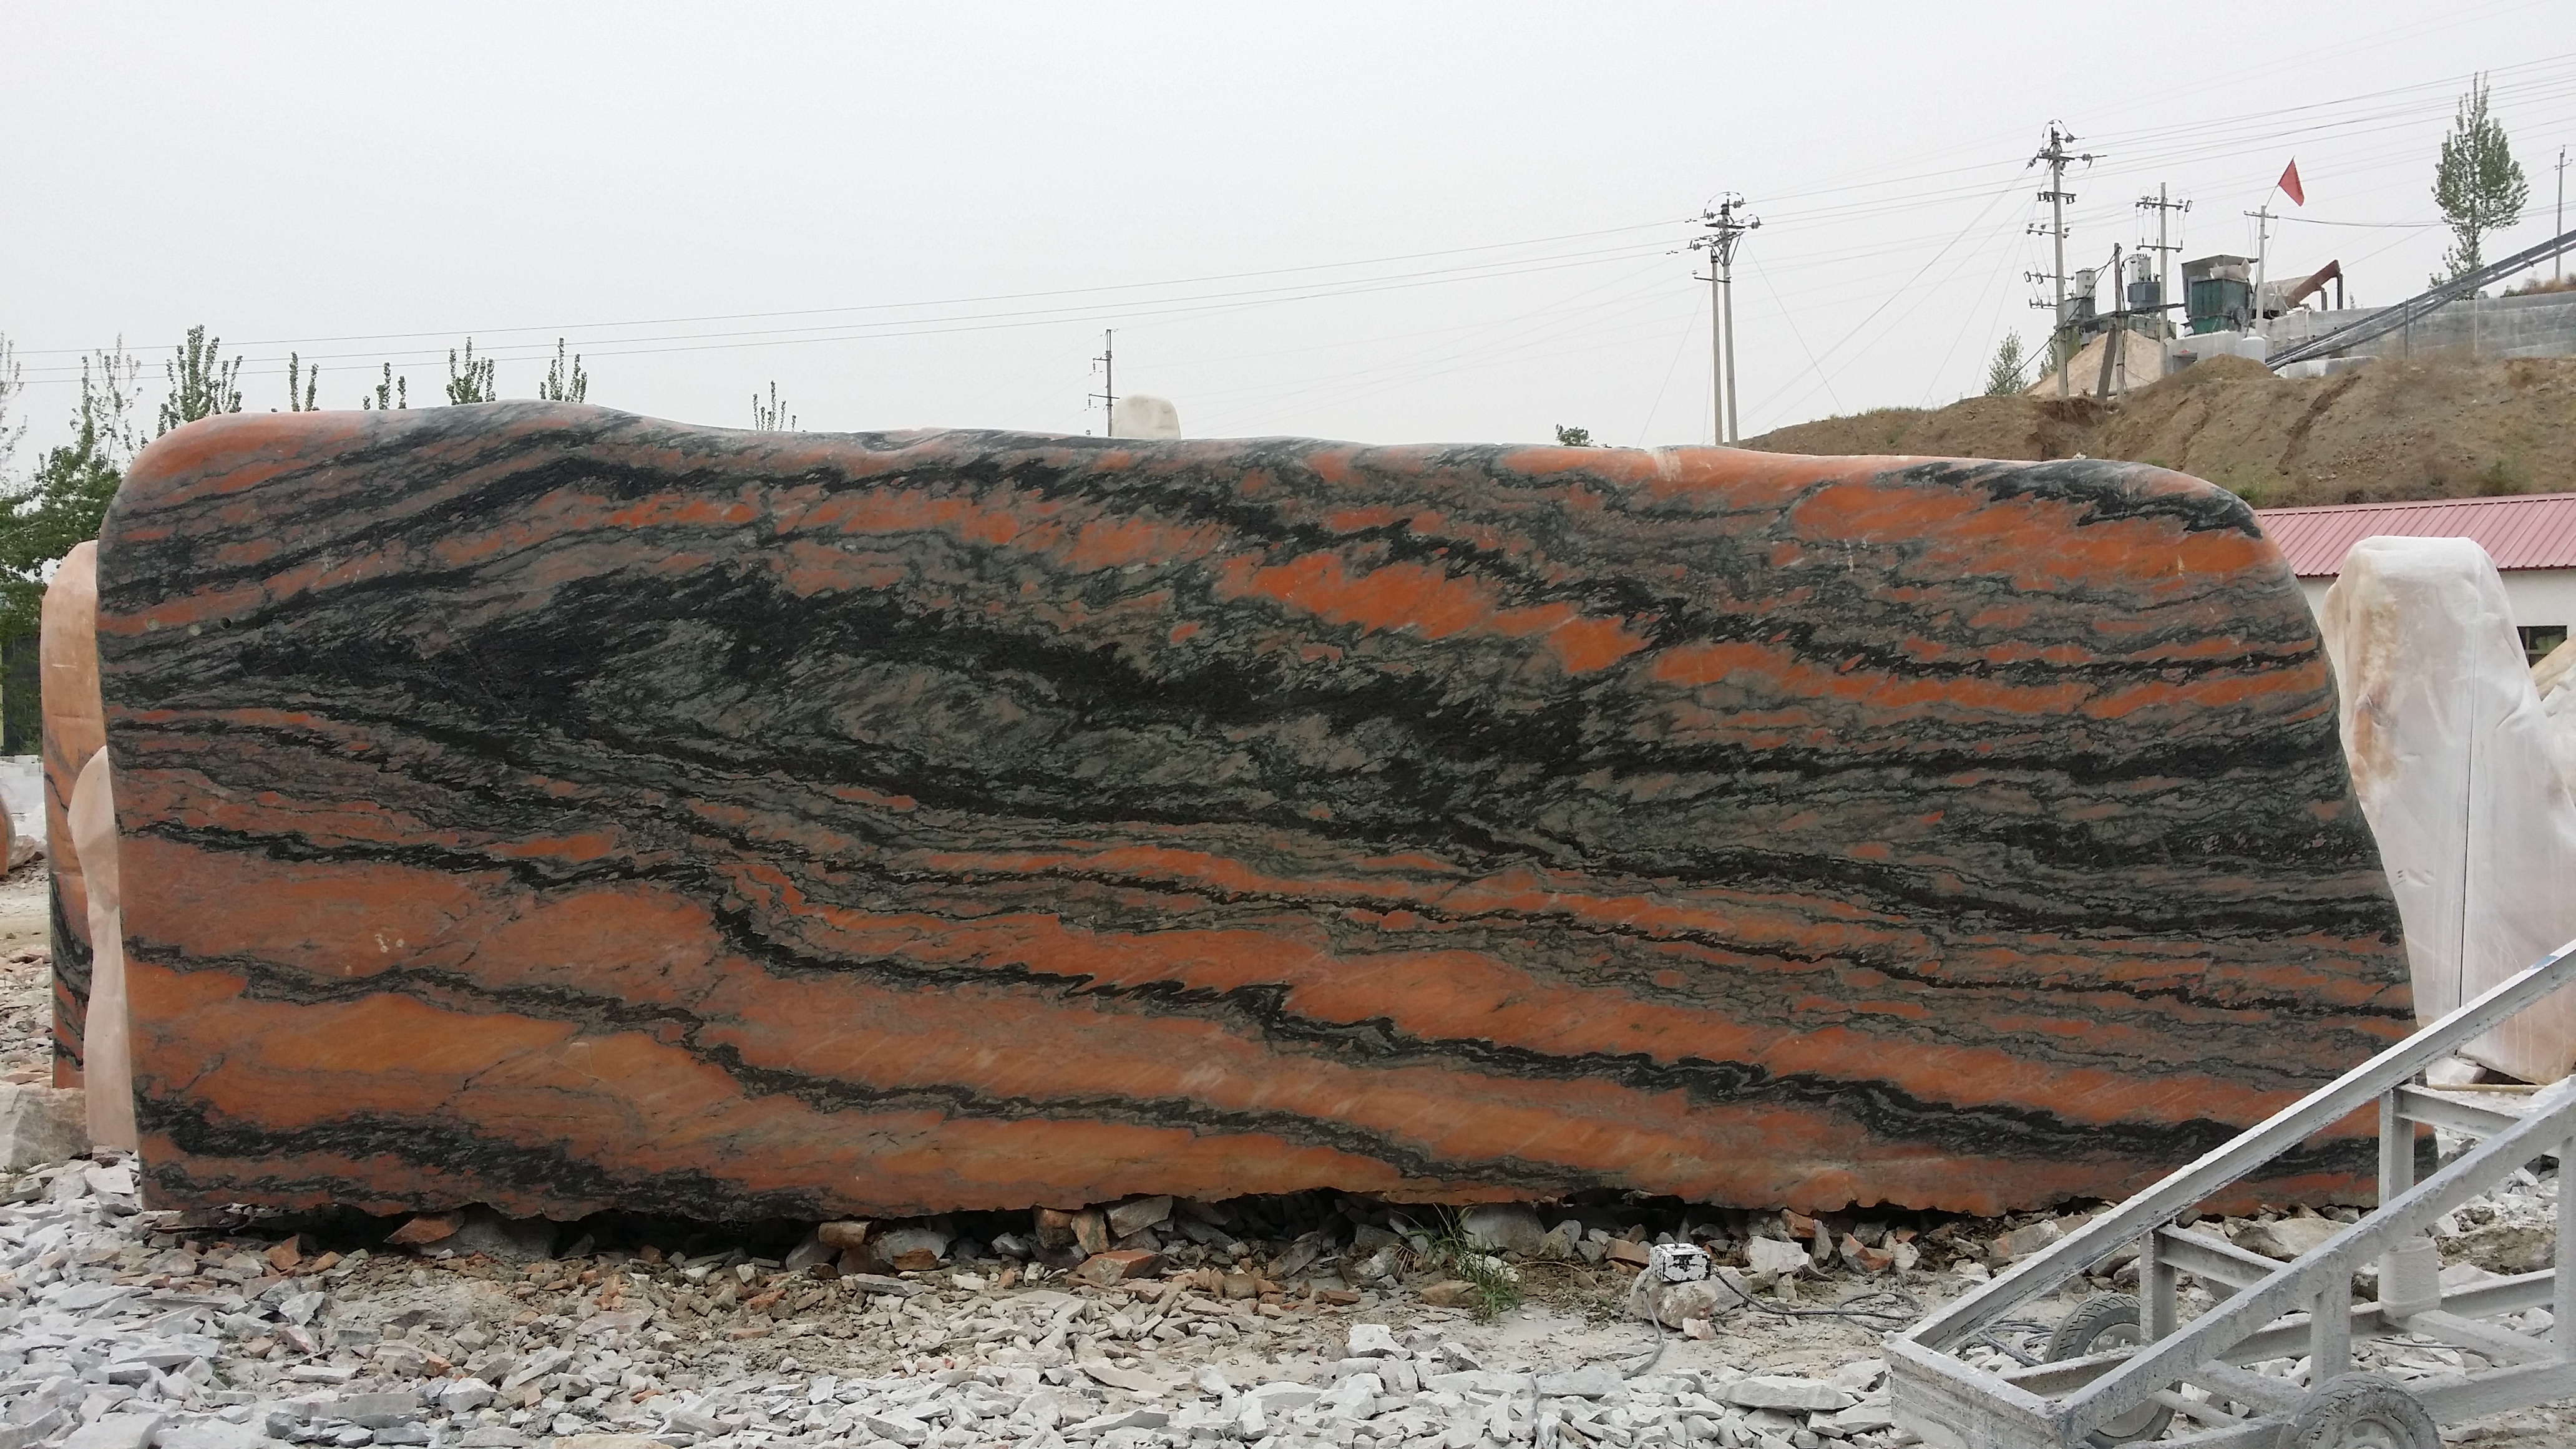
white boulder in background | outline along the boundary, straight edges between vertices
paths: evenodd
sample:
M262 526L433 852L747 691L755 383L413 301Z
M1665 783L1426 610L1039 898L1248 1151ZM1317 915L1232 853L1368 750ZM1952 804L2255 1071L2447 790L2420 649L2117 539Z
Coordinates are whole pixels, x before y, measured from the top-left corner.
M1138 439L1168 439L1182 436L1176 406L1167 399L1151 395L1134 394L1118 398L1112 408L1109 432L1112 437Z

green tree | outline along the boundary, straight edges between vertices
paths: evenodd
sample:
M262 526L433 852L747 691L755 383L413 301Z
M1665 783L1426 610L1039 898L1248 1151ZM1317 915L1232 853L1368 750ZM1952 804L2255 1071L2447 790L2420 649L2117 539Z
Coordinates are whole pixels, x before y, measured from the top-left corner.
M397 377L392 372L389 362L382 367L382 379L370 394L362 394L361 409L391 410L398 407L407 409L407 377Z
M567 365L565 341L559 337L557 354L538 393L539 400L578 403L586 401L587 376L583 369L581 355L572 355Z
M1573 447L1589 447L1593 445L1591 435L1587 429L1559 424L1554 427L1556 441L1560 446Z
M27 483L9 489L0 505L0 642L33 635L50 567L82 541L96 537L108 505L134 452L135 363L120 349L84 360L73 442L47 450Z
M156 436L213 414L241 412L242 398L237 383L243 360L237 355L228 363L220 360L220 338L208 338L203 324L191 327L173 362L165 365L170 393L159 406Z
M2528 197L2528 185L2522 170L2512 156L2505 131L2489 114L2487 81L2481 73L2460 101L2452 132L2441 142L2433 194L2456 241L2442 261L2447 273L2431 278L2436 285L2482 268L2485 234L2517 220Z
M2017 394L2025 387L2024 375L2028 360L2018 333L2011 333L2001 342L1989 365L1984 391L1987 396L2005 396Z
M489 358L478 360L474 357L471 337L465 343L461 372L457 351L451 348L448 363L447 400L452 405L498 401L495 380L496 363Z
M136 421L141 405L138 360L124 353L121 335L112 349L101 350L84 360L80 404L76 415L82 435L95 434L97 449L119 472L143 446Z
M769 385L768 398L766 407L759 393L752 394L753 428L759 431L773 431L796 430L798 419L786 413L779 399L774 379Z
M319 368L305 369L301 367L300 354L290 353L288 412L318 411L316 402Z

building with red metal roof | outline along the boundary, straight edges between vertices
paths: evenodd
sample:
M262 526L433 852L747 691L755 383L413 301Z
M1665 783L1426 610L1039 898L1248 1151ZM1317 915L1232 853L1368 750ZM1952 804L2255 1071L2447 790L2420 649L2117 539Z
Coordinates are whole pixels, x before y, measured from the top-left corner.
M2496 563L2526 651L2535 660L2564 640L2576 618L2576 492L2532 495L2255 510L2260 525L2289 563L2313 609L2319 606L2352 544L2376 536L2463 537L2477 541Z

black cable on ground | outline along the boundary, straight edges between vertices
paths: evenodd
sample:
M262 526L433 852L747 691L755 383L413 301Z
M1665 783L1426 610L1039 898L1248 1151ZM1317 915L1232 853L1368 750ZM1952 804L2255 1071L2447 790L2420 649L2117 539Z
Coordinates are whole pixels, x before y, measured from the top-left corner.
M1622 1371L1622 1378L1633 1379L1651 1371L1659 1362L1668 1342L1664 1326L1659 1317L1650 1319L1656 1331L1654 1351L1635 1366Z
M2035 1366L2043 1361L1997 1336L2000 1331L2043 1335L2054 1332L2050 1325L2024 1319L2002 1319L1990 1324L1967 1341L1971 1344L1983 1344L1993 1348L2016 1360L2025 1367Z
M1878 1289L1857 1295L1831 1307L1797 1308L1757 1300L1725 1274L1718 1274L1718 1279L1746 1305L1769 1314L1791 1317L1841 1317L1881 1331L1893 1331L1908 1326L1922 1316L1923 1309L1917 1300L1898 1289ZM1881 1308L1860 1306L1883 1300L1893 1306Z
M1838 1317L1881 1331L1892 1331L1909 1325L1923 1314L1919 1302L1898 1289L1880 1289L1861 1294L1830 1307L1797 1308L1756 1300L1723 1272L1713 1276L1748 1306L1773 1315L1791 1317ZM1648 1316L1656 1331L1653 1351L1633 1366L1622 1370L1622 1377L1633 1379L1653 1370L1670 1343L1664 1323L1648 1304ZM1635 1307L1647 1270L1640 1270L1628 1296L1631 1307ZM1999 1343L1995 1346L2018 1358L2023 1356L2015 1350ZM1871 1306L1883 1301L1888 1307ZM1996 1326L2015 1327L2019 1324L2005 1324Z

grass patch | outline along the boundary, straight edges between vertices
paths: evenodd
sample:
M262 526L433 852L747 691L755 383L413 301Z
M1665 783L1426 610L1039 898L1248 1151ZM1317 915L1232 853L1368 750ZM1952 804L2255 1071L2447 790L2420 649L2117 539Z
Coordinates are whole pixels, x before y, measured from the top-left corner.
M1487 1321L1520 1305L1524 1297L1519 1275L1508 1265L1474 1245L1466 1235L1459 1212L1441 1208L1431 1236L1430 1266L1470 1286L1472 1291L1465 1304L1479 1321Z
M2476 475L2474 481L2475 490L2478 495L2488 497L2516 495L2524 491L2524 482L2502 457L2497 457L2489 467Z

